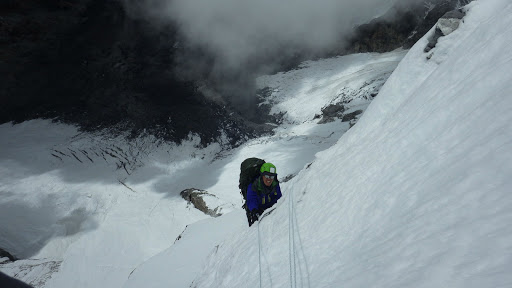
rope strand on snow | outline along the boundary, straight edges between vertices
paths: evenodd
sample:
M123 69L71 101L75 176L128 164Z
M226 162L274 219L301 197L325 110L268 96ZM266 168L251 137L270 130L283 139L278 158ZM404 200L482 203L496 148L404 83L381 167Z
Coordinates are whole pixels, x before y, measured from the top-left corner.
M298 241L299 253L298 258L299 256L299 270L301 283L301 287L304 287L304 282L303 278L304 278L302 271L301 262L304 264L305 271L305 275L307 282L307 288L311 287L310 283L309 270L308 264L304 251L302 241L300 234L300 231L298 226L297 215L295 207L295 202L293 198L292 201L293 220L294 228L294 241L295 239L295 235L297 235ZM301 260L300 262L300 257L302 257L302 262Z
M293 226L293 203L292 196L293 192L291 190L289 196L289 253L290 275L290 286L291 288L295 287L294 282L295 284L295 279L294 275L295 271L295 255L293 243L293 233L294 235Z
M272 277L270 267L270 265L266 256L263 249L262 253L262 257L265 262L265 264L267 268L267 273L270 286L270 288L274 287L273 286Z
M298 271L300 279L300 287L311 287L310 280L309 269L303 246L299 228L298 225L297 215L295 207L295 202L294 195L293 191L290 191L289 198L289 253L290 275L290 287L297 287L297 264L298 266Z
M297 286L297 274L296 276L297 270L297 265L298 267L301 286L302 288L302 271L300 263L300 259L298 259L298 256L296 252L296 236L295 238L296 233L295 229L296 225L296 215L295 206L294 195L292 192L291 196L292 200L291 205L292 209L292 230L293 234L292 241L293 239L294 257L294 284L296 288Z
M295 274L298 266L300 283L300 287L303 287L303 276L301 263L299 255L297 255L296 250L295 252L297 246L298 246L300 250L300 246L296 245L296 238L295 236L298 232L296 215L295 204L293 197L292 198L292 214L293 218L292 219L293 235L294 255L295 270ZM296 276L295 275L295 286L297 281Z
M257 226L258 232L258 239L259 259L259 264L260 284L260 288L262 287L262 270L261 265L262 267L261 261L262 263L261 258L264 258L267 268L268 275L270 286L272 288L273 286L270 268L270 265L265 255L262 250L260 231L260 223L263 218L270 214L273 210L271 210L266 212L266 213L259 217Z
M304 285L303 276L301 264L300 255L296 255L296 249L295 244L296 240L295 233L295 229L297 226L298 241L298 245L304 259L308 287L310 287L309 282L309 276L307 263L302 247L302 241L298 229L297 219L294 204L294 198L293 191L290 191L289 198L289 244L290 287L297 287L297 265L299 266L300 282L301 287L305 286ZM260 223L262 219L270 213L270 211L261 216L258 220L257 228L258 238L259 278L259 287L262 288L262 267L261 260L262 256L260 228ZM270 279L271 287L272 285L272 279Z
M292 219L292 233L293 261L294 265L292 266L294 267L293 274L294 285L293 287L297 288L297 268L296 263L297 259L296 258L295 239L295 228L293 224L293 217ZM292 190L291 193L291 204L292 216L295 215L294 206L294 194Z
M293 281L292 280L292 271L291 252L292 254L291 247L291 225L292 221L291 208L291 199L290 195L288 196L289 200L288 210L289 214L289 269L290 283L290 287L294 288L292 286Z
M260 280L259 283L260 288L262 288L262 281L261 264L261 247L260 230L259 223L260 221L258 220L257 228L258 232L258 241L259 261L259 276Z

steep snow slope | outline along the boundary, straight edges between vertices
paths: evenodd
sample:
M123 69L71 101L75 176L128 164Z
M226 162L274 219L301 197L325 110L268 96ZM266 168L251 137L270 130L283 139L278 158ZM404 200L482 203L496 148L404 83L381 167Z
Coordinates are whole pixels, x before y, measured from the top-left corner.
M429 61L423 50L432 31L412 48L386 83L378 96L358 123L331 148L317 154L312 164L304 169L291 181L282 185L284 196L273 213L251 228L242 227L238 218L228 215L221 217L233 224L229 229L221 219L212 220L208 229L199 230L192 227L179 242L191 243L224 229L226 236L215 243L203 242L211 248L198 265L204 266L193 282L179 287L465 287L508 287L512 285L512 193L512 132L510 125L512 118L512 75L512 4L507 0L475 1L468 6L468 14L458 30L440 40ZM185 261L186 257L170 257L178 253L172 246L166 253L149 261L127 281L126 287L138 287L142 282L149 287L168 287L189 277L178 270L165 270L166 266ZM194 245L180 244L180 248L195 253Z
M239 209L242 204L238 188L238 179L240 163L246 158L257 156L276 163L281 180L295 176L305 165L314 159L314 154L333 145L349 128L356 121L342 122L338 119L326 124L318 124L319 120L314 116L321 113L321 109L331 104L342 104L345 108L344 113L350 113L356 109L365 110L372 98L371 94L376 93L405 55L406 51L395 51L390 53L380 54L360 54L303 63L300 69L274 75L264 76L258 79L260 87L272 92L266 97L266 102L272 105L274 114L283 114L283 123L276 128L274 135L253 140L239 148L225 152L219 162L225 162L216 170L211 170L218 179L214 185L205 189L224 201L237 206L237 210L219 219L206 219L199 223L188 226L181 238L173 246L136 269L127 282L127 287L168 287L188 287L200 270L207 256L227 234L237 238L240 231L245 231L247 226L244 211ZM201 234L208 230L207 235Z

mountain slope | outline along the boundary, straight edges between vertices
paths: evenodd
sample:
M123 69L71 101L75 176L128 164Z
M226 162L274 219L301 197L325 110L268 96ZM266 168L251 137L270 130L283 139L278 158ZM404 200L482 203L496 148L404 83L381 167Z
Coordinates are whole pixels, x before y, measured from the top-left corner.
M331 148L316 155L316 159L289 182L282 185L284 196L273 213L251 228L242 227L233 219L233 226L205 257L203 268L190 287L364 287L508 287L512 282L509 271L512 266L512 204L510 172L512 168L512 131L509 126L512 119L511 81L512 61L512 4L505 0L476 1L468 6L468 13L458 30L440 40L431 57L423 52L433 29L413 47L387 82L360 121ZM170 271L163 276L144 269L144 273L134 273L127 283L126 288L142 280L156 288L160 282L170 286L179 275ZM192 233L179 241L204 238L217 229L226 229L213 223L208 230ZM163 266L183 259L161 257L155 261Z
M260 78L261 98L283 122L274 126L274 134L254 139L235 149L231 149L228 140L200 148L201 139L193 134L180 145L165 142L153 137L140 137L127 142L123 135L116 137L108 134L79 132L76 127L39 120L27 121L19 125L0 124L0 174L9 176L1 179L0 188L0 246L23 260L0 264L1 271L37 287L121 287L130 275L137 275L148 268L140 264L169 247L188 225L210 217L197 210L180 196L180 191L193 187L209 190L210 197L204 199L211 208L223 214L236 210L226 218L209 219L191 227L181 235L182 239L194 238L195 232L220 221L230 228L236 218L241 228L245 225L238 185L239 165L243 159L256 155L272 161L278 165L282 182L289 180L314 158L314 154L331 146L354 124L407 52L400 50L383 54L360 54L304 63L300 69ZM185 262L166 263L160 267L182 267L173 271L180 272L182 283L190 283L200 270L205 256L217 241L225 236L225 229L220 229L219 234L205 243L201 237L196 241L180 241L166 252L185 256L191 248L194 254ZM163 253L156 257L166 259ZM297 102L309 104L297 106Z

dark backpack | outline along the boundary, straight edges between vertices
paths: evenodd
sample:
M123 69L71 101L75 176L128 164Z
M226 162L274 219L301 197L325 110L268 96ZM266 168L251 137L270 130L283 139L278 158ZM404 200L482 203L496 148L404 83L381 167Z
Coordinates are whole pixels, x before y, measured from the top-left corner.
M249 184L253 182L260 174L260 168L265 162L264 160L257 158L249 158L244 160L241 164L240 170L239 185L240 190L244 200L244 209L246 204L245 204L247 192L247 188Z

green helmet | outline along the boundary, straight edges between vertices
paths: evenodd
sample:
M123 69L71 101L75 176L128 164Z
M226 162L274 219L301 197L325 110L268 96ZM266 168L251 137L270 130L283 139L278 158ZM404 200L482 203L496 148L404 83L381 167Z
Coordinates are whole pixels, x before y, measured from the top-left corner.
M276 167L271 163L265 163L261 166L260 171L262 173L277 174Z

